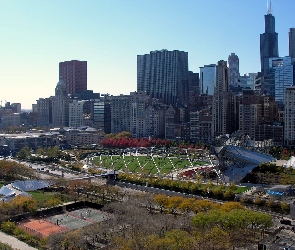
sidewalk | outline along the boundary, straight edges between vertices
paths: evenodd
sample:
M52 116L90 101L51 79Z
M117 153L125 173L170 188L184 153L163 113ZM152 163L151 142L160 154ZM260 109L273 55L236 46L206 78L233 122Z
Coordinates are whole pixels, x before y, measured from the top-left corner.
M19 240L18 239L6 234L2 232L0 232L0 241L3 243L9 244L12 248L19 250L36 250L36 248L34 248Z

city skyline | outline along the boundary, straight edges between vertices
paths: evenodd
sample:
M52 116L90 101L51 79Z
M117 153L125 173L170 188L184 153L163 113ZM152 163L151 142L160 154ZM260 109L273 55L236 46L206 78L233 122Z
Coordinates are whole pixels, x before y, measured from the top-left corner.
M188 52L189 62L189 70L199 73L200 67L223 60L227 61L229 54L234 53L240 58L240 75L260 71L259 37L264 31L264 17L267 13L267 5L265 0L227 0L222 1L210 0L190 0L185 2L170 0L140 2L135 0L123 1L53 1L42 2L33 1L29 3L20 1L1 1L2 7L0 11L4 25L1 35L2 50L0 79L1 83L0 99L4 105L5 100L12 103L20 101L23 109L30 109L37 99L44 98L54 95L55 86L59 80L58 71L60 62L73 60L87 61L88 71L88 89L101 93L109 93L113 95L126 94L136 90L137 85L136 64L137 55L147 54L155 50L178 50ZM289 0L272 0L272 15L276 18L276 30L279 42L279 56L285 56L289 55L288 35L289 29L295 27L295 19L291 17L295 7L295 1Z

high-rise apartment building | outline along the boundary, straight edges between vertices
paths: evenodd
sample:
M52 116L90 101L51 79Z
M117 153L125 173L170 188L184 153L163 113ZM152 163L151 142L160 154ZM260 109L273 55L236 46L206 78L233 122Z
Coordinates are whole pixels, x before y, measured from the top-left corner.
M279 55L278 48L278 33L275 32L275 18L271 13L271 8L268 9L268 13L269 14L265 15L265 32L262 34L260 34L260 47L261 67L261 71L264 75L268 75L269 65L269 58L276 57L280 56Z
M162 99L164 103L173 105L174 106L181 106L187 104L188 100L188 53L183 51L173 50L175 51L162 50L160 51L151 51L150 54L140 55L137 56L137 92L145 92L152 98Z
M235 53L231 53L231 55L229 55L228 59L229 77L229 85L234 86L238 86L238 81L240 73L239 72L239 58Z
M204 94L213 95L214 91L214 88L216 84L216 64L212 64L208 65L204 65L203 67L200 67L200 88L201 94Z
M197 142L210 143L213 137L212 136L212 113L211 109L201 109L203 110L190 112L190 140L193 142Z
M215 136L230 134L235 131L237 126L236 122L237 118L235 116L236 111L234 105L236 104L234 100L234 95L229 90L229 86L228 71L227 62L222 60L217 63L216 69L216 85L214 89L213 99L212 116L213 125L212 128L212 135Z
M165 116L165 138L170 140L174 140L176 139L178 142L178 138L176 138L178 136L175 136L175 124L176 126L175 120L176 110L171 106L173 105L169 105L169 106L166 111ZM180 137L179 139L181 139Z
M74 100L70 103L69 104L69 127L74 128L78 128L83 126L84 125L84 121L83 110L84 101Z
M244 135L248 135L249 137L253 139L255 135L255 126L262 123L263 120L262 115L262 110L261 95L254 92L254 90L243 90L239 106L239 129Z
M66 85L66 87L68 94L75 95L73 94L78 93L85 92L87 89L87 61L83 61L73 60L72 61L68 61L62 62L59 63L59 77L62 78Z
M111 133L119 133L123 131L125 131L130 132L131 114L131 96L129 95L124 95L122 94L118 96L112 96L110 97L111 103L110 101L111 107Z
M52 123L52 97L48 98L39 98L37 101L37 126L44 127L49 127Z
M149 105L146 109L146 136L150 136L156 138L160 138L158 137L164 138L165 134L165 114L167 109L167 105L158 103L151 105Z
M147 108L150 97L144 92L140 92L140 93L136 92L132 92L130 93L131 99L131 117L130 122L131 120L130 126L130 130L132 137L137 138L145 137L147 133L147 129L146 124L147 126L146 119L146 108Z

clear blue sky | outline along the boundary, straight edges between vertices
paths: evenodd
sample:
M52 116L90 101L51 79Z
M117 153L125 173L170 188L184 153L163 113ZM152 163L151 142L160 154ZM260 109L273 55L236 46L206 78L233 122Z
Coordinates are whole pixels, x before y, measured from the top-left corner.
M240 60L240 74L260 71L259 46L259 35L264 32L264 16L267 12L267 0L78 0L0 0L0 15L1 19L0 32L1 51L0 56L0 99L4 105L5 100L12 102L20 102L23 108L30 109L32 104L39 98L44 98L54 95L55 86L58 81L58 65L59 61L75 60L88 60L88 88L99 93L109 93L113 95L126 94L136 90L136 56L163 49L188 51L189 55L189 69L195 72L199 72L199 67L208 64L215 63L219 60L227 60L230 53L236 53ZM291 27L295 27L295 0L272 0L273 15L276 19L276 31L279 35L279 56L288 56L288 32Z

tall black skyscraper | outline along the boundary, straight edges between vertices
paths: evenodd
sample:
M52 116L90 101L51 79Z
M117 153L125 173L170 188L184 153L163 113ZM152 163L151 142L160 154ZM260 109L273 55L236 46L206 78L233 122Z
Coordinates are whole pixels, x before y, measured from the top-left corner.
M268 9L268 13L265 17L265 32L262 34L260 34L260 47L261 67L261 72L265 75L269 74L268 73L269 67L269 58L276 57L280 56L279 55L278 50L278 35L275 31L275 19L273 15L271 13L271 4Z
M295 59L295 28L290 28L289 35L289 56L293 59Z

